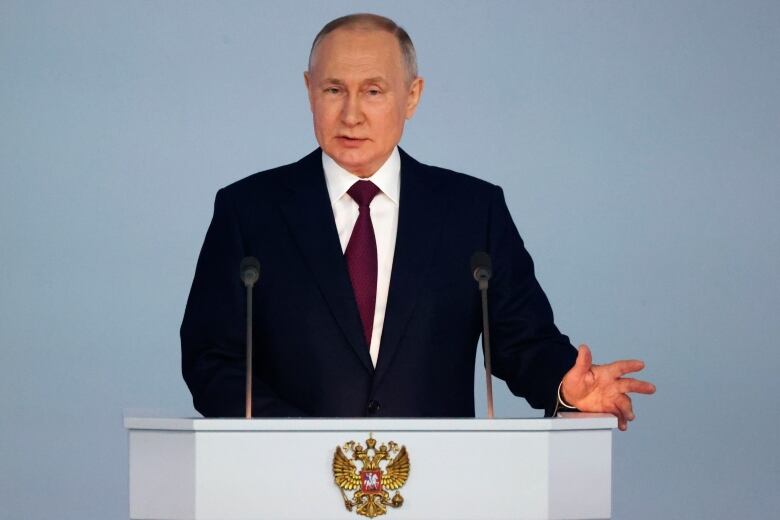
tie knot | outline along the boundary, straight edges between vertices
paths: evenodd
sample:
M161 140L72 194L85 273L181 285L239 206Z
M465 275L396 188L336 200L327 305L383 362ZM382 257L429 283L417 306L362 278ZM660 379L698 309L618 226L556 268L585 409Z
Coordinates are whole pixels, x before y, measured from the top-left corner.
M373 198L381 191L372 181L356 181L347 192L354 201L361 207L368 207Z

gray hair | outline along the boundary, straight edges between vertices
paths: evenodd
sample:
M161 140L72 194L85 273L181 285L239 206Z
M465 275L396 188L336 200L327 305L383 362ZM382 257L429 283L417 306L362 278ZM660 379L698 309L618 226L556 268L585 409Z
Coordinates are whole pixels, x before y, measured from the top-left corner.
M310 52L308 65L311 70L312 54L325 36L339 28L356 29L382 30L393 34L399 43L409 82L418 76L416 53L414 46L407 32L392 20L386 17L369 13L356 13L337 18L327 23L319 32L314 39Z

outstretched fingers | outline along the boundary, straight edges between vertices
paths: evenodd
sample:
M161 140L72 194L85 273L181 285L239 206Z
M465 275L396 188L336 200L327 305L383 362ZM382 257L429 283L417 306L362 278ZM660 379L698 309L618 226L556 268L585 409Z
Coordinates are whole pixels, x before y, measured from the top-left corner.
M630 393L653 394L657 388L652 383L632 378L622 378L617 381L618 392L625 394Z
M620 377L626 374L641 371L645 365L643 361L639 360L619 360L603 366L608 370L609 374L616 378Z

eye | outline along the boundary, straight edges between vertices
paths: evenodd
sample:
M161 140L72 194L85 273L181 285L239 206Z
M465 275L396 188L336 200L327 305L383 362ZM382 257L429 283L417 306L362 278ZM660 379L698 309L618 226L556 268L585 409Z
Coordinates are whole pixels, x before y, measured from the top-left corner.
M371 88L366 92L370 95L368 96L376 96L382 93L381 92L378 88Z
M341 90L337 87L328 87L323 91L327 94L338 94L340 91Z

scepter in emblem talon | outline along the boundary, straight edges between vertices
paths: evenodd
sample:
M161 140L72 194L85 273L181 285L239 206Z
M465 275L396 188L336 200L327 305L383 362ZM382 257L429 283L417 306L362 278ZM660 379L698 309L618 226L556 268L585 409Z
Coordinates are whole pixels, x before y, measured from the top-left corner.
M252 305L253 287L259 278L260 270L260 265L258 259L252 256L243 258L240 265L240 276L246 288L247 303L246 304L246 368L245 417L252 418L252 381L253 377L252 344L252 326L253 316Z
M492 380L489 325L488 316L488 300L487 296L488 282L492 275L492 264L490 256L486 252L478 251L471 256L471 268L474 279L478 282L481 295L483 326L482 339L485 362L487 397L487 417L491 419L494 418Z
M340 491L344 501L345 507L349 512L351 512L355 504L349 499L343 489L339 488Z

